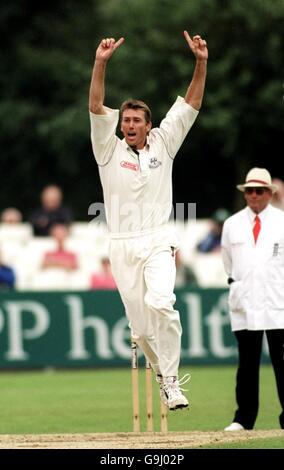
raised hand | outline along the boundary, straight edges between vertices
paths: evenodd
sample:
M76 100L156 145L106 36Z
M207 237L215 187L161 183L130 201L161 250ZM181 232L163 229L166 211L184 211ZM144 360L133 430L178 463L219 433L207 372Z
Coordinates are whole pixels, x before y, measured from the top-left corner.
M207 45L206 41L202 39L200 35L195 35L192 40L187 31L184 31L184 36L190 48L195 56L197 60L207 60L208 58L208 52Z
M108 38L102 39L102 40L99 45L96 52L96 60L99 60L107 62L117 48L124 42L124 38L122 37L117 41L116 42L114 38Z

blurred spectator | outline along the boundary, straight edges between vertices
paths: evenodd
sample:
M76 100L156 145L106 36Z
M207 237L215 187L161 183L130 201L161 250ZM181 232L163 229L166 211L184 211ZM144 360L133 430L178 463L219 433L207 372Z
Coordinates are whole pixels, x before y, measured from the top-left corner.
M33 227L34 235L37 236L48 236L51 228L54 224L58 223L68 225L73 221L73 215L71 209L63 205L62 202L63 197L61 189L55 185L49 185L44 188L41 194L41 206L39 207L32 213L30 221Z
M13 207L10 207L3 210L0 217L1 223L8 224L18 224L22 222L23 218L21 212L17 209Z
M77 255L74 253L65 249L64 245L66 240L68 236L68 228L63 224L56 224L52 226L50 232L50 236L53 237L57 244L57 248L55 250L46 252L43 259L42 268L60 268L69 271L74 270L78 268L78 264Z
M272 180L272 184L276 185L278 188L278 190L272 194L271 205L282 210L284 210L284 183L281 179L277 178L273 178Z
M96 273L94 273L91 277L90 284L90 288L92 289L113 290L117 289L117 287L111 271L110 261L108 257L103 257L101 260L101 268L100 272Z
M190 285L197 285L197 280L195 275L193 271L189 266L184 264L179 250L177 250L175 255L176 269L176 276L175 287L180 288L180 287L184 287Z
M210 228L208 233L203 240L200 241L197 246L197 252L207 253L221 250L220 249L222 229L224 222L231 214L224 208L220 208L215 211L211 217L210 224Z
M1 256L1 252L0 254L0 290L6 290L13 289L15 286L15 275L14 271L11 267L6 265L2 263Z

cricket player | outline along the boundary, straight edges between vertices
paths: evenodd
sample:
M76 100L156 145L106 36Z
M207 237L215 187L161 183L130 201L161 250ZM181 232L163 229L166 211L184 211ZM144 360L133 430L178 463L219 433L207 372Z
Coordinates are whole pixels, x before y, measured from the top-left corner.
M175 297L174 293L175 275L175 253L178 246L176 234L167 226L172 207L172 168L174 158L198 114L204 94L208 53L206 41L196 34L192 39L185 30L184 37L196 60L193 76L184 97L177 98L158 128L152 128L150 108L142 101L130 99L122 104L120 111L105 106L105 77L106 67L111 56L123 43L125 39L104 38L97 48L90 89L89 104L91 127L91 138L94 155L98 166L103 189L106 215L110 236L110 258L113 274L124 305L132 336L149 360L160 387L160 397L169 409L186 408L189 404L180 387L182 381L178 376L181 347L181 328L179 312L174 309ZM123 140L116 136L116 129L119 122Z

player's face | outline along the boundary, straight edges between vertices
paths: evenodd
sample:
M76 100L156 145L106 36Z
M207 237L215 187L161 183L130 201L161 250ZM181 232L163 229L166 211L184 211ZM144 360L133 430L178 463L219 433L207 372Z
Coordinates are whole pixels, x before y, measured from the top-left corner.
M144 110L140 109L127 109L123 111L121 122L121 131L128 145L134 148L138 149L142 149L146 143L146 139L147 135L151 128L151 122L146 122Z
M244 196L246 200L247 204L252 210L254 212L257 214L264 210L269 203L271 199L272 195L272 193L269 189L258 187L256 188L246 188L245 191Z

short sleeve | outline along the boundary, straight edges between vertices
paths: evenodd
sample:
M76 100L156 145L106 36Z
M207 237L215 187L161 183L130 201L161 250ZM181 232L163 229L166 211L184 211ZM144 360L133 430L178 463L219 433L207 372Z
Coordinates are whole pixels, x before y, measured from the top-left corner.
M179 149L183 142L186 136L193 124L199 112L192 107L192 106L185 102L185 101L182 97L178 96L175 102L168 112L165 118L162 120L158 130L159 133L163 139L170 157L174 158Z
M119 119L119 110L113 110L104 106L105 114L100 115L90 112L91 134L91 139L93 151L96 160L98 164L102 166L107 164L110 160L113 154L117 139L116 134L116 129Z

